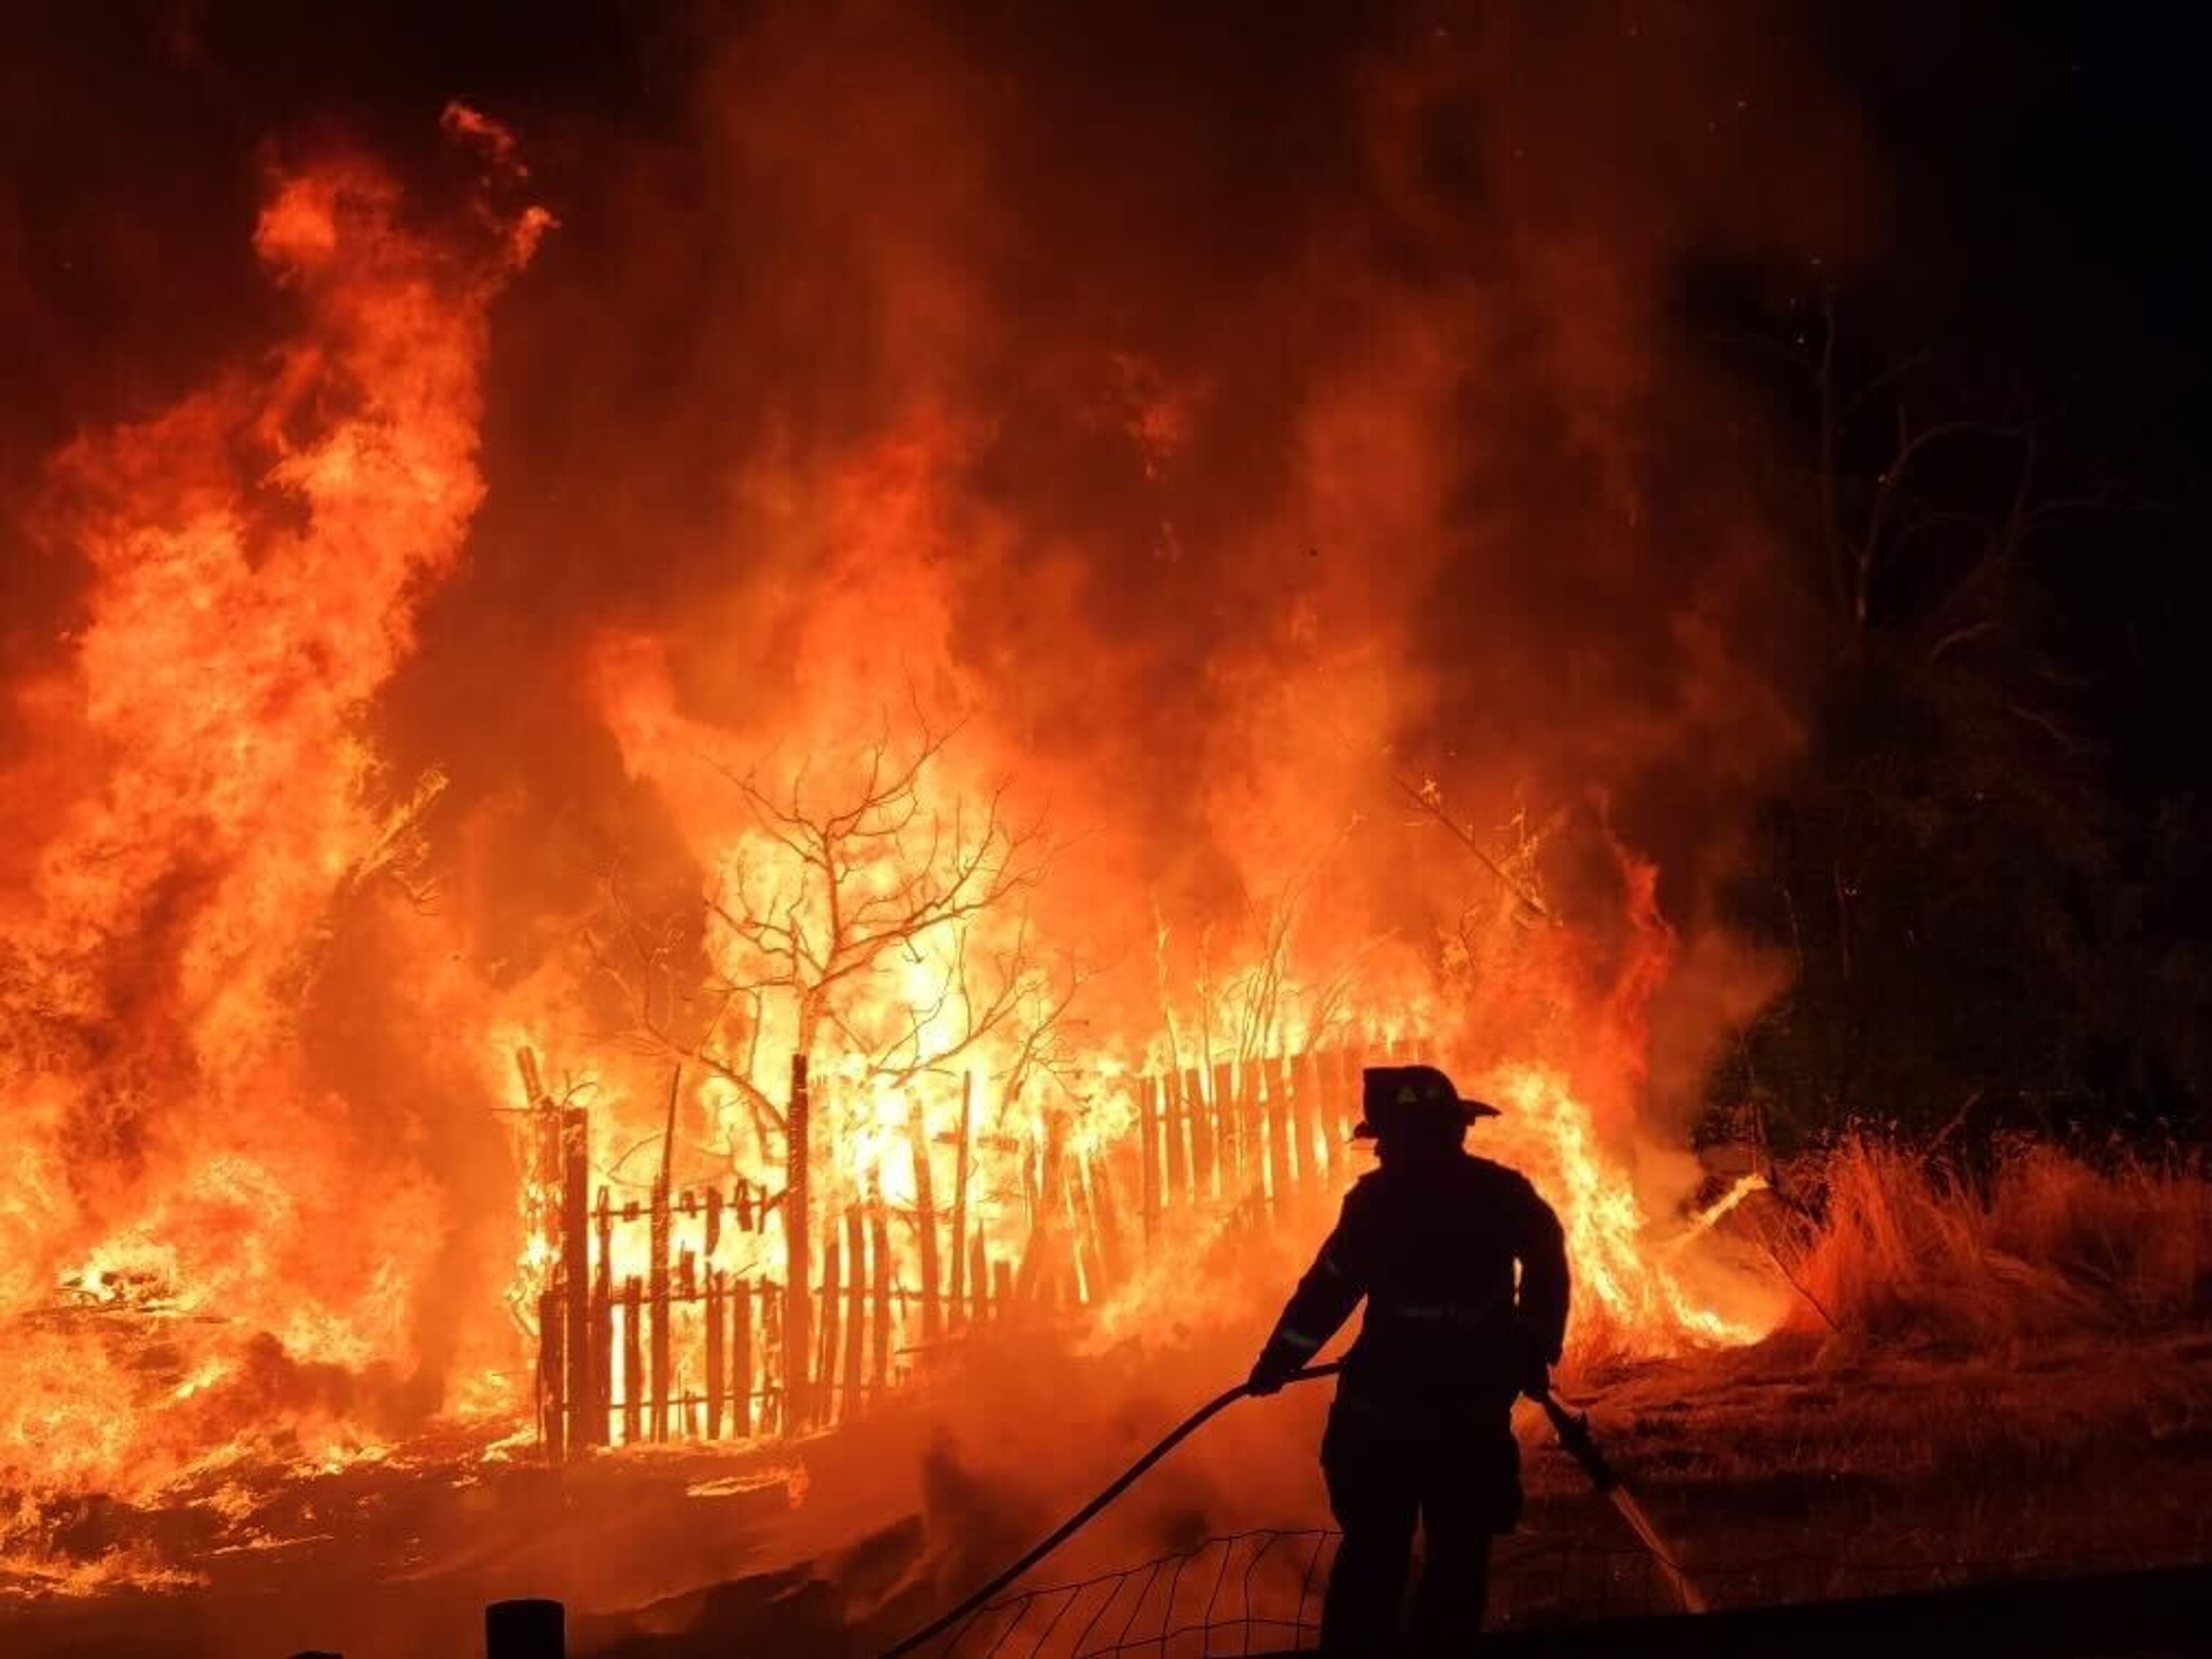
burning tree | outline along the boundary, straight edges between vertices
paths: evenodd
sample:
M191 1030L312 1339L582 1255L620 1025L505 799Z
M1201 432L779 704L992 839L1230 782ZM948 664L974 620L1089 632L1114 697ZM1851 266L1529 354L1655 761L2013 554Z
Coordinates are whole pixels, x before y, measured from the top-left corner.
M811 1420L816 1407L803 1372L811 1340L817 1080L826 1070L855 1098L891 1112L912 1140L923 1277L936 1282L933 1195L919 1088L956 1079L988 1056L1014 1096L1030 1074L1054 1065L1053 1035L1083 978L1072 963L1048 966L1035 944L1028 902L1049 871L1051 848L1039 824L1014 820L1004 782L975 793L951 778L946 752L957 732L917 720L915 737L902 744L885 722L849 760L763 761L744 769L707 762L739 804L743 824L708 868L698 901L656 927L641 919L617 879L607 882L609 925L588 936L595 965L623 996L635 1042L660 1056L702 1068L731 1107L717 1154L739 1164L744 1127L762 1168L781 1162L785 1188L777 1199L787 1249L784 1337L794 1425ZM965 1201L968 1119L964 1095L955 1214Z

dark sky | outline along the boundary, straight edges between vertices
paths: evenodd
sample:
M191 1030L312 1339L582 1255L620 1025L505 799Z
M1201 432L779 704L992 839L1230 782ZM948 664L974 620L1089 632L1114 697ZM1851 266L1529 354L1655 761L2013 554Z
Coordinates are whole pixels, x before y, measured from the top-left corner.
M2056 477L2115 483L2121 506L2055 542L2045 562L2069 656L2091 676L2104 738L2129 781L2151 791L2197 786L2212 750L2180 712L2193 700L2202 557L2212 503L2204 477L2212 126L2203 113L2198 44L2181 8L1881 4L1776 9L1820 38L1819 54L1872 131L1889 197L1884 250L1853 293L1869 334L1898 353L1936 347L1958 386L2033 408L2046 424ZM343 128L398 156L432 144L434 111L452 95L476 100L532 135L556 206L606 136L676 135L701 47L747 9L635 3L301 6L167 3L12 9L0 29L0 489L21 490L44 449L76 426L158 404L255 327L247 237L260 156L272 137ZM1065 59L1096 62L1096 92L1070 118L1110 125L1118 104L1172 87L1282 122L1279 96L1308 61L1403 19L1387 7L1348 21L1341 7L1209 6L1066 8ZM21 629L58 578L9 530L0 651L36 651ZM1037 11L1006 4L954 9L974 26L1038 39Z
M1881 285L1901 349L1939 348L1994 403L2011 392L2045 420L2057 460L2084 486L2110 481L2113 510L2079 519L2044 566L2065 606L2073 655L2097 680L2122 775L2144 789L2202 788L2212 752L2196 719L2211 514L2207 395L2212 385L2212 125L2203 95L2203 40L2186 9L2130 9L2095 5L1919 7L1896 3L1865 9L1838 58L1875 121L1892 167L1896 249Z

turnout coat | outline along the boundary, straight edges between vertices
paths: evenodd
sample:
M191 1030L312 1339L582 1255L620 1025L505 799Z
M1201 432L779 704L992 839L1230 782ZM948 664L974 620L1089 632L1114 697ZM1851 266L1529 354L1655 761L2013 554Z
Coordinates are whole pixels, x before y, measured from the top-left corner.
M1559 1358L1568 1309L1569 1274L1562 1230L1555 1213L1519 1173L1456 1148L1369 1173L1346 1194L1339 1221L1292 1295L1262 1352L1261 1367L1285 1376L1309 1361L1364 1299L1363 1328L1346 1358L1332 1419L1331 1439L1401 1445L1409 1458L1464 1452L1471 1468L1487 1470L1481 1507L1492 1530L1510 1528L1519 1510L1517 1466L1507 1417L1525 1378Z

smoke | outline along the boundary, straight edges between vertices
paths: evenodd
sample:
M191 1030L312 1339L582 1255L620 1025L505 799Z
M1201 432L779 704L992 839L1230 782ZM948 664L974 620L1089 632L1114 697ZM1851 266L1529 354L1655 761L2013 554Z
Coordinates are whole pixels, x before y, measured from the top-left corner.
M456 801L504 817L509 845L574 828L569 881L610 857L650 860L658 804L627 778L605 735L605 678L579 671L617 629L659 642L685 712L764 750L809 721L848 724L922 691L962 717L978 773L1012 780L1071 840L1053 936L1127 973L1099 989L1125 1024L1151 1011L1152 926L1165 923L1179 973L1297 890L1317 963L1383 938L1419 962L1488 878L1393 792L1393 776L1438 780L1452 815L1496 843L1516 818L1549 836L1540 872L1559 911L1583 929L1616 933L1626 908L1615 843L1656 866L1686 984L1656 994L1702 1033L1662 1068L1677 1105L1692 1094L1711 1029L1771 988L1771 973L1709 936L1704 894L1735 854L1747 803L1796 745L1800 599L1755 483L1774 460L1685 299L1705 270L1837 269L1867 240L1872 190L1852 124L1773 9L1320 11L1122 9L1088 20L859 5L768 9L704 49L673 134L596 133L562 175L563 233L500 316L487 439L492 490L465 570L425 613L422 645L384 706L395 752L453 772ZM1111 925L1080 895L1127 894Z
M1705 895L1735 854L1749 804L1798 743L1800 605L1786 551L1755 482L1775 461L1687 300L1703 273L1836 269L1865 255L1879 204L1855 123L1780 7L905 7L858 3L682 15L606 76L652 74L651 94L529 91L489 110L561 225L490 312L482 387L442 441L471 459L358 627L295 659L296 695L331 699L319 742L381 756L380 787L447 781L420 829L437 896L422 949L398 911L362 924L361 951L301 981L289 934L252 975L207 988L207 1007L301 995L301 1030L351 1062L342 1102L322 1077L273 1088L261 1109L368 1142L398 1121L405 1149L376 1159L385 1230L349 1235L404 1262L386 1322L439 1370L484 1307L506 1239L486 1132L491 1029L571 1006L576 930L608 868L695 895L705 857L673 793L617 736L641 686L740 753L825 743L908 707L958 725L961 763L1046 817L1061 850L1036 902L1039 935L1094 967L1086 1031L1142 1043L1158 1024L1161 996L1256 948L1271 920L1297 908L1294 975L1311 986L1356 963L1373 999L1420 999L1471 1073L1510 1058L1552 1060L1626 1120L1692 1103L1713 1043L1776 980L1714 925ZM109 428L209 369L234 378L299 298L207 250L248 240L237 216L155 214L143 234L188 258L191 292L222 295L194 349L71 329L27 431ZM56 845L82 760L70 745L99 636L73 635L113 575L68 552L10 572L4 748L28 849ZM198 878L146 834L117 840L161 865L102 925L110 946L155 937ZM1547 928L1396 787L1423 785L1543 894ZM33 1087L17 1103L44 1194L71 1186L58 1149L86 1109ZM134 76L236 84L222 30L178 36ZM126 446L89 439L34 480L5 474L29 521L57 485L120 465ZM161 263L112 226L87 244L101 282L153 293ZM27 264L35 218L6 221L10 321L56 322ZM326 812L373 839L359 772L331 784ZM422 281L466 311L490 296L426 252ZM349 113L380 132L429 118L398 96ZM0 860L11 908L42 902L27 854ZM336 69L255 108L296 122ZM173 1007L162 951L148 945L147 998ZM495 52L471 36L465 55L496 93ZM109 1147L101 1178L128 1188L135 1164ZM266 591L268 568L239 553L240 586ZM293 417L342 418L343 392ZM314 1191L311 1223L346 1201Z

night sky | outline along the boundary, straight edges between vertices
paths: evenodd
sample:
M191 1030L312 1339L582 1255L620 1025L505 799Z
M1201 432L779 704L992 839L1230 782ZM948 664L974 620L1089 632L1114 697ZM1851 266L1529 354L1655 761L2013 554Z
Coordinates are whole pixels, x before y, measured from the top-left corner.
M2000 401L2039 410L2058 466L2111 484L2115 507L2046 550L2068 655L2091 676L2100 737L2131 787L2195 788L2212 753L2187 708L2197 651L2197 572L2212 509L2203 471L2212 125L2203 118L2197 33L2181 8L1894 4L1744 9L1805 39L1870 127L1884 167L1885 246L1852 285L1851 304L1896 353L1940 348L1950 371ZM206 226L250 222L258 157L273 137L338 129L402 156L432 143L433 114L449 96L475 99L530 135L552 196L574 195L596 143L613 131L681 143L682 107L701 46L746 9L645 4L313 7L140 3L94 9L15 9L4 26L6 198L0 222L0 334L9 444L0 477L21 488L43 448L76 427L155 402L252 330L244 236L204 234ZM1073 23L1018 6L951 8L981 33L1074 38L1099 86L1091 119L1197 78L1204 94L1279 120L1276 87L1310 74L1312 62L1400 24L1407 9L1268 5L1211 6L1193 23L1180 7L1120 6ZM44 590L15 539L2 593L21 603ZM36 648L9 628L11 651Z

